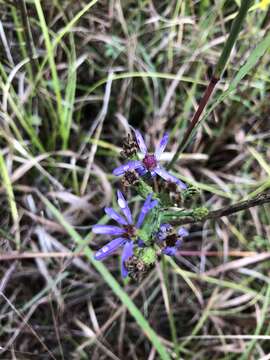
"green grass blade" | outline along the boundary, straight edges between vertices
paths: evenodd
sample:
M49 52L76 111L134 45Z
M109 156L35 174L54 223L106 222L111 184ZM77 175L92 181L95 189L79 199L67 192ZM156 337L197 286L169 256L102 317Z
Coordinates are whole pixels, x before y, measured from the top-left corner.
M270 47L270 32L256 47L251 53L248 58L246 62L239 70L237 74L231 83L228 89L222 94L216 100L198 123L193 132L194 134L197 128L207 119L212 111L222 102L233 92L234 92L241 81L255 66L259 60L265 53Z
M20 239L18 230L19 222L19 216L12 186L6 165L4 157L0 151L0 173L3 181L3 185L6 191L7 195L12 218L15 226L16 232L16 238L15 238L17 250L18 249L20 248Z
M44 15L40 0L34 0L34 1L39 19L41 29L43 34L48 57L49 64L51 72L52 79L52 83L54 90L56 98L57 110L59 121L59 131L63 142L64 142L64 135L65 129L64 114L62 102L61 88L54 57L54 49L51 41L47 24Z
M72 28L87 11L94 5L99 1L97 0L93 0L88 4L80 11L76 14L72 20L61 30L59 32L55 37L52 44L48 35L49 45L51 49L51 52L55 51L55 50L57 46L65 35L67 35ZM48 56L45 56L35 80L36 84L39 81L42 76L42 71L48 60L50 63L49 54L46 55ZM44 19L44 22L45 29L48 33L47 26ZM41 16L45 17L42 11L42 7L41 9ZM40 6L39 0L34 1L38 1Z
M249 359L251 354L250 354L253 348L256 344L256 336L260 335L263 325L265 322L267 318L267 312L269 311L270 295L270 284L267 288L265 295L265 299L263 303L262 309L260 313L260 315L254 334L254 339L252 339L248 346L245 347L245 351L240 358L240 360L242 360Z
M261 167L267 174L270 179L270 167L262 155L257 151L254 148L250 147L248 149L251 154L257 161Z
M198 81L191 77L181 76L180 77L176 74L157 72L145 72L139 71L141 72L130 72L117 74L113 74L112 79L112 81L117 80L135 78L145 78L162 79L166 79L173 80L178 79L185 82L190 83L195 83L201 85L207 85L207 81ZM108 77L105 78L100 80L96 83L89 89L87 93L89 94L91 93L99 87L103 85L108 81Z
M53 50L58 45L61 40L72 28L87 11L94 5L99 1L97 0L92 0L80 11L76 14L73 18L59 33L55 39L53 43Z
M35 129L32 125L30 120L25 110L24 106L21 105L21 102L15 91L13 87L10 83L4 67L0 61L0 88L4 97L7 92L6 100L8 104L15 115L20 124L24 129L30 137L32 142L36 147L39 151L43 152L44 148L38 137ZM22 140L21 135L18 130L17 125L11 116L9 116L8 112L4 110L4 116L10 118L10 125L13 129L19 140Z
M65 125L63 129L63 148L67 148L68 144L71 126L72 122L72 118L74 106L76 87L77 76L76 71L76 54L74 40L72 34L70 36L71 49L71 53L69 57L68 75L65 96L63 120Z
M264 301L264 297L260 294L259 295L256 291L245 286L240 283L235 283L231 281L224 280L206 275L202 274L198 274L183 270L172 260L174 259L169 258L168 260L170 264L171 264L174 271L181 277L185 276L187 278L192 279L196 279L200 281L226 288L238 291L246 294L250 294L254 296L254 297L257 296L260 301Z

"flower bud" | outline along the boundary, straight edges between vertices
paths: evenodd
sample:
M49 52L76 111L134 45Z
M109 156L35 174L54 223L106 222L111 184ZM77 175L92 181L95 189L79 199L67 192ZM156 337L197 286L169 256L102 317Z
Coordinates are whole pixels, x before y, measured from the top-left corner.
M193 219L200 221L198 220L202 220L208 215L209 211L206 207L199 207L195 209L194 208L193 215L191 215L195 218Z
M152 247L145 247L147 248L143 248L139 251L139 255L138 255L141 261L147 266L153 265L155 262L157 258L156 250Z

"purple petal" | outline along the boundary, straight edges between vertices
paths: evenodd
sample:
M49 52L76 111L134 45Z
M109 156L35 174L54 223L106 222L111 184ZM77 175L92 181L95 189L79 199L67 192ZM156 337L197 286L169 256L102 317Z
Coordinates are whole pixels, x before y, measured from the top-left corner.
M155 169L155 172L165 180L168 181L176 183L182 190L186 189L187 187L183 182L174 176L172 175L168 172L162 167L161 168L160 166Z
M136 169L137 173L141 176L145 176L143 175L147 174L148 170L144 167L143 166Z
M169 246L165 247L162 251L165 255L171 256L175 256L177 251L176 247L170 247Z
M142 166L142 167L137 168L136 170L140 176L143 176L148 172L146 168Z
M122 208L124 208L128 207L128 204L124 196L120 190L117 190L117 198L118 204L122 210Z
M145 244L142 239L138 238L137 241L138 247L145 247Z
M175 244L176 249L179 250L181 247L183 242L182 239L178 239Z
M124 225L128 225L127 221L112 208L105 208L105 213L111 218L119 223L119 224Z
M149 211L152 209L158 204L158 200L153 200L150 205Z
M156 176L157 175L155 170L156 168L154 170L150 171L151 176L152 178Z
M160 226L160 231L163 232L170 232L172 229L172 225L167 223L163 224Z
M136 226L138 228L140 228L143 222L145 217L150 210L157 205L158 201L157 200L151 201L152 199L153 194L149 194L146 199L141 209L138 220Z
M163 242L166 238L167 236L171 234L173 228L172 225L166 223L161 225L158 232L157 233L157 239L159 242Z
M122 235L125 231L125 230L117 226L105 225L94 225L92 229L93 232L97 234L115 235Z
M128 241L127 241L124 246L121 258L121 273L123 278L127 277L128 275L128 271L125 265L125 261L126 261L131 257L133 256L133 243Z
M165 133L161 140L159 145L156 149L155 154L156 158L159 160L161 155L165 149L167 145L169 138L169 137L168 133Z
M138 145L141 151L144 155L147 153L147 148L143 138L141 134L138 130L135 130L135 134Z
M113 174L116 176L119 176L124 174L125 172L136 169L144 167L140 160L132 160L130 161L129 161L125 164L118 167L113 170Z
M94 256L96 260L102 260L110 255L120 247L127 241L125 238L117 238L113 240L96 252L95 256Z
M181 237L185 237L189 235L188 229L187 231L185 228L181 227L178 229L178 236Z
M129 224L132 224L133 222L131 213L127 202L120 190L117 190L118 203Z
M165 240L167 236L166 233L158 232L157 231L156 238L159 243L161 243Z

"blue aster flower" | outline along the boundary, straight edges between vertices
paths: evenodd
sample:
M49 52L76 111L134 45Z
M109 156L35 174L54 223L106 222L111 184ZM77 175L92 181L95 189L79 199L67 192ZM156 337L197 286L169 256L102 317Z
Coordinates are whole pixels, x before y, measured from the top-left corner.
M142 176L149 172L152 177L158 175L167 181L175 183L182 189L186 189L187 187L183 182L165 170L159 163L160 158L166 147L169 139L168 133L165 133L161 140L159 145L156 148L154 153L149 153L145 144L145 142L141 134L138 130L135 130L135 134L138 146L143 155L143 160L131 160L117 168L113 172L114 175L119 176L123 175L127 171L135 170Z
M143 241L138 236L137 231L142 225L147 214L157 205L158 201L156 200L152 200L152 194L148 195L141 209L136 223L134 223L129 206L121 191L117 190L117 200L123 216L119 214L112 208L105 208L105 212L109 217L117 222L119 226L107 225L93 225L92 231L97 234L102 234L116 236L116 237L95 253L95 260L103 260L116 251L118 248L123 247L121 259L121 269L122 277L125 278L128 274L125 263L133 254L134 242L139 246L143 246Z
M185 228L181 227L178 230L176 234L171 224L162 224L157 234L157 242L163 247L162 249L162 253L169 256L175 256L177 252L181 247L183 240L183 238L189 235L189 233Z

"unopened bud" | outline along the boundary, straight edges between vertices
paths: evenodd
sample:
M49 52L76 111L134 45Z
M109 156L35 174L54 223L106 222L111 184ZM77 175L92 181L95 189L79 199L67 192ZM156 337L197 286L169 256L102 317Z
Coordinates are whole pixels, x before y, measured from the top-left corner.
M209 211L207 208L203 207L199 207L195 209L194 210L192 215L194 218L194 219L199 221L202 220L208 215Z

